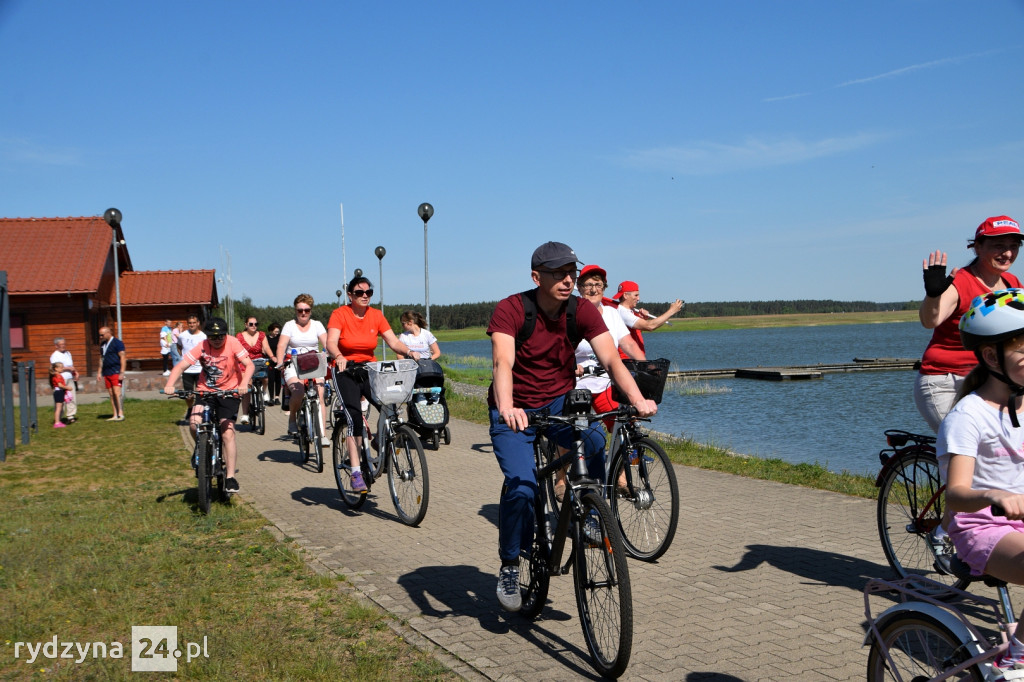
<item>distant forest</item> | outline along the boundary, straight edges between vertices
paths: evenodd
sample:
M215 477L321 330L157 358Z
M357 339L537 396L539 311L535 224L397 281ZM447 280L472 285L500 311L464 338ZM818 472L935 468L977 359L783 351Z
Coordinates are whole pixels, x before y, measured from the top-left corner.
M917 310L920 301L883 303L863 301L805 300L777 300L771 301L710 302L686 303L680 317L714 317L757 315L868 312L898 310ZM431 304L431 327L436 330L449 330L486 326L497 301L448 305ZM256 306L249 297L234 302L236 329L244 329L243 322L246 316L255 314L264 330L269 322L276 321L282 324L294 316L291 306ZM385 313L396 334L401 332L399 318L402 312L410 309L424 312L423 304L385 305ZM333 302L314 305L313 318L326 325L337 303ZM655 315L663 313L671 303L642 302L642 306Z

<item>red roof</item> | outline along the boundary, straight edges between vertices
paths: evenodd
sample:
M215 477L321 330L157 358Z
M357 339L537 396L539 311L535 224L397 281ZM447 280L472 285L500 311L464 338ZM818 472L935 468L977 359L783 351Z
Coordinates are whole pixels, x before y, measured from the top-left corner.
M112 237L111 228L99 217L70 217L66 218L0 218L0 270L7 270L9 291L13 294L36 293L90 293L98 290L103 271L111 252ZM122 245L119 251L119 266L121 270L132 270L126 247Z
M180 305L184 304L207 305L217 305L217 297L214 270L185 270L183 271L136 271L124 273L120 281L121 303L126 306L155 305Z

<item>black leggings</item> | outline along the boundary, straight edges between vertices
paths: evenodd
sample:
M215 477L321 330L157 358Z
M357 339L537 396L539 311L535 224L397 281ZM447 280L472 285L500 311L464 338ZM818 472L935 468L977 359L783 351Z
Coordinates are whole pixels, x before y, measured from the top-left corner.
M351 430L351 436L364 436L361 400L364 396L369 400L369 386L367 372L363 365L349 365L343 373L335 372L335 384L346 410Z
M268 393L272 399L276 399L281 392L282 384L282 371L268 365L267 371L268 375Z

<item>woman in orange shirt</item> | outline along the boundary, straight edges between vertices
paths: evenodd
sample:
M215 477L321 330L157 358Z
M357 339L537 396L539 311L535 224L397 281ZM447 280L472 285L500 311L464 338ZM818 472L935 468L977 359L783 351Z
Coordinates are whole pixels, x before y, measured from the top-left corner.
M360 467L358 451L363 435L363 424L360 404L362 396L369 397L368 381L365 369L360 366L376 360L375 353L378 338L382 337L387 345L396 353L419 360L419 355L398 339L381 311L370 307L370 301L373 295L372 283L366 277L355 277L346 285L350 304L334 309L327 326L327 350L336 365L335 378L339 394L345 406L350 427L346 442L352 468L352 484L354 493L366 491ZM344 371L350 364L358 368L348 372Z

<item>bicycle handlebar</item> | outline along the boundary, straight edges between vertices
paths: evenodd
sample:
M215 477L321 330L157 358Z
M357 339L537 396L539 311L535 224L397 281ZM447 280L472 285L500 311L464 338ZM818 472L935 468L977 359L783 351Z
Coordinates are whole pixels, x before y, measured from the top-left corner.
M242 398L238 389L207 391L200 391L179 389L172 394L168 395L168 399L176 398L185 399L193 396L198 397L220 397L224 396L229 397Z
M631 405L622 405L610 411L595 413L589 413L578 415L552 415L544 412L530 413L528 416L529 422L534 425L544 426L554 423L571 424L581 417L585 417L589 423L596 422L612 415L618 419L628 419L637 418L638 412L636 408Z
M1005 509L999 504L992 504L991 507L991 512L993 516L1001 516L1005 517L1006 513Z

